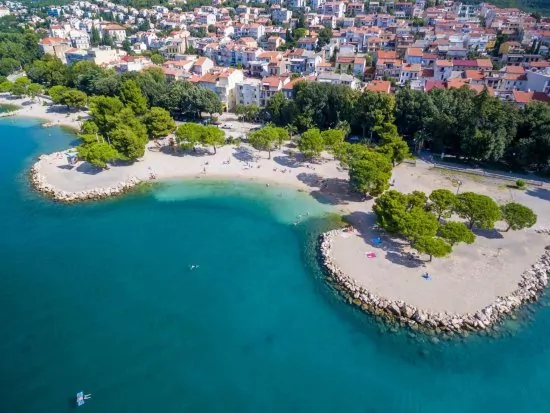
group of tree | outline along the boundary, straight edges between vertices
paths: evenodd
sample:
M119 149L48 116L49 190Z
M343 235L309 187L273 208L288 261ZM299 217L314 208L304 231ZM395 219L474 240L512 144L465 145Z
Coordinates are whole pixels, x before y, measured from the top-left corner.
M118 73L111 69L101 67L90 61L82 61L68 66L63 64L57 57L50 55L45 55L27 66L27 75L32 82L40 84L48 88L55 86L64 86L76 89L90 96L100 96L121 97L123 83L129 80L134 81L145 98L147 107L161 107L171 112L174 116L199 117L205 112L211 114L223 112L223 105L215 92L207 88L185 81L169 82L160 68L151 68L138 73L136 72Z
M226 143L224 131L216 126L210 125L206 126L200 125L202 124L187 122L189 123L184 123L177 128L176 133L176 138L178 142L183 149L191 149L195 150L198 145L205 147L212 147L215 155L218 147L222 146Z
M380 142L386 136L395 135L391 123L397 127L397 133L401 135L412 149L430 148L434 151L476 162L500 162L513 169L525 169L546 172L550 171L550 105L539 102L531 102L521 109L492 95L486 89L479 93L467 87L446 89L435 88L426 93L412 90L408 87L401 88L395 96L388 94L367 91L361 92L342 85L303 81L294 85L293 99L289 100L281 93L276 93L269 101L260 116L278 126L293 125L302 132L311 128L328 129L345 122L349 125L352 133L359 135L368 143ZM398 154L403 146L400 140L398 145L388 146L388 151L393 150Z
M133 161L143 156L145 151L145 146L149 139L155 139L169 134L175 130L175 123L169 112L162 108L156 107L148 108L145 98L135 80L125 80L121 86L119 96L92 96L89 100L90 118L84 122L80 136L83 142L78 149L79 156L89 162L100 167L105 167L107 163L116 160ZM56 85L54 92L54 96L61 101L69 96L84 93L77 90Z
M415 191L410 194L406 194L393 190L387 191L375 201L374 210L377 216L377 224L389 233L401 236L408 240L411 246L421 253L429 254L431 260L433 256L438 257L446 256L451 252L454 245L461 242L469 244L474 242L475 236L471 229L475 227L481 229L493 229L496 222L503 219L508 225L506 232L510 229L517 230L530 227L536 223L537 217L532 210L520 204L513 202L500 206L490 197L472 192L465 192L457 195L446 189L439 189L434 191L428 196L423 192ZM463 218L462 222L448 220L454 215Z
M30 29L22 28L17 20L14 16L6 16L0 19L0 76L7 76L23 68L30 63L39 58L42 54L38 46L38 35Z
M235 107L234 112L238 116L239 120L251 122L257 120L260 113L260 107L254 104L250 104L246 105L244 104L240 104Z
M33 99L38 95L43 92L43 88L40 84L32 83L28 78L23 76L24 77L19 77L12 82L6 80L0 84L0 93L4 93L8 92L18 97L29 96Z

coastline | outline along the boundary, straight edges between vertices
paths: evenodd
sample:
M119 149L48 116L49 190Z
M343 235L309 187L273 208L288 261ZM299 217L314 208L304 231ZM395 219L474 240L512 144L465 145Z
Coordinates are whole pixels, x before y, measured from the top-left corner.
M425 333L443 335L451 338L454 334L466 336L471 332L486 330L492 327L504 318L509 316L523 305L537 301L548 285L548 276L550 272L550 246L546 247L546 251L530 268L523 272L515 290L507 296L499 297L492 303L476 311L462 314L445 312L434 312L416 307L402 300L392 300L378 295L367 290L344 272L334 260L332 253L332 243L335 238L345 232L345 229L337 229L321 234L319 244L320 263L323 268L328 279L349 303L391 325L397 323L402 327L407 326L414 330ZM550 229L538 230L546 234L550 234Z
M38 191L58 201L67 203L106 198L125 193L144 183L199 179L227 181L236 180L292 188L309 194L322 203L331 204L335 211L345 217L362 235L340 240L341 230L336 230L323 234L317 246L321 255L321 264L329 280L350 303L391 325L396 323L417 330L449 336L489 329L524 304L536 301L547 285L550 272L550 249L543 250L548 243L544 237L523 239L516 235L533 233L523 231L507 234L506 239L510 245L482 239L473 246L457 250L452 256L433 263L422 263L422 267L438 273L437 284L418 286L419 272L416 268L405 269L410 279L402 277L403 268L389 255L397 252L377 249L366 241L373 236L372 201L366 201L348 192L347 173L330 157L316 163L309 163L286 150L273 151L269 160L265 152L259 153L247 145L220 147L214 155L211 149L201 149L196 152L170 153L167 146L159 148L153 141L147 145L144 157L130 165L117 165L101 171L82 161L73 166L68 165L65 151L40 156L30 171L31 185ZM393 174L398 183L397 189L408 192L415 189L427 191L426 185L451 186L447 177L435 179L428 165L418 161L416 167L401 165L395 168ZM529 255L518 255L519 264L510 265L509 261L489 257L490 252L498 249L496 256L509 254L525 245L533 252ZM364 252L368 245L369 250L387 256L376 260L365 260ZM548 205L542 204L537 212L542 221ZM452 302L464 300L464 309L457 311ZM506 196L490 194L501 202L507 202ZM478 181L464 181L463 186L479 185ZM535 264L526 272L523 265L536 260ZM443 262L452 264L448 270L436 265ZM337 253L333 254L333 241L338 237ZM468 266L468 261L476 261L480 268ZM410 251L402 249L402 256ZM382 282L384 289L376 288ZM536 231L548 235L549 231ZM434 302L440 306L434 310ZM462 254L468 248L468 254Z
M39 98L35 101L28 98L16 98L4 93L0 95L0 104L12 105L16 105L20 107L19 109L5 113L2 117L18 117L35 119L41 122L43 126L49 124L48 126L61 126L69 128L76 132L80 130L80 121L78 118L84 118L88 115L85 111L73 112L69 112L64 107L57 105L53 105L49 99L43 98Z

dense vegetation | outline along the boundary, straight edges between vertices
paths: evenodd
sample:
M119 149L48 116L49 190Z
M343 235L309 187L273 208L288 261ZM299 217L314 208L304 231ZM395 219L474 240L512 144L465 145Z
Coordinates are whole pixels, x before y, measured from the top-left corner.
M550 172L550 105L534 102L521 109L516 108L513 104L489 95L486 90L478 94L467 87L456 89L433 89L427 93L414 91L406 87L399 90L396 96L366 91L362 93L344 86L313 82L300 82L294 86L294 100L287 100L281 92L274 95L263 112L264 119L280 126L293 125L301 132L314 127L321 129L346 127L369 143L384 142L386 134L401 134L413 149L427 148L471 162L499 163L509 169L519 169ZM394 156L398 162L400 157L398 147ZM398 127L394 131L390 125Z
M509 229L517 230L533 226L536 222L537 216L528 207L515 203L509 203L499 207L494 200L487 196L470 192L461 193L457 195L447 189L434 190L429 196L418 190L410 194L404 194L394 190L387 191L375 201L374 211L377 215L377 224L390 233L406 238L418 252L428 254L431 260L433 256L442 257L451 253L453 246L461 242L471 244L476 240L471 228L493 229L496 222L503 219L507 224ZM454 215L461 217L465 222L448 220Z

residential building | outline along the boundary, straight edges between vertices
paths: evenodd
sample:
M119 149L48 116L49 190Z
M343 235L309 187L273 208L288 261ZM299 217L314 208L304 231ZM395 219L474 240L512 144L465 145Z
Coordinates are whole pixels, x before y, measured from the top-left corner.
M232 111L236 105L237 100L236 85L244 80L244 76L241 70L230 68L220 68L214 70L198 79L197 83L202 86L206 87L215 92L218 96L223 105L225 110Z
M202 56L193 63L192 69L191 67L191 72L199 76L203 76L207 74L208 72L214 68L214 62L210 59L207 57Z
M122 57L126 56L126 52L119 49L113 49L108 46L99 46L87 50L71 49L67 50L65 53L67 64L71 64L80 61L93 61L97 65L107 65L119 62Z
M339 85L345 85L351 87L352 89L356 89L359 87L360 83L354 76L346 74L340 74L329 72L322 72L317 76L317 81L321 83L329 83Z
M39 40L39 47L44 54L50 54L55 56L62 60L65 64L66 62L65 52L71 49L71 45L68 40L57 37L48 37Z
M125 28L117 24L105 24L101 26L101 31L103 36L107 35L107 34L114 40L118 42L123 42L126 38L126 32Z
M262 81L258 79L250 78L244 78L241 82L236 83L236 104L250 105L253 104L261 107L260 92Z

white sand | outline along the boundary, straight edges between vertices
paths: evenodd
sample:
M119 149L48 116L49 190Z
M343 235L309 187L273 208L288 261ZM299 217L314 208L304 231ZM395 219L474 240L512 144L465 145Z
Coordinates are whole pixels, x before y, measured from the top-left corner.
M535 262L549 242L548 236L535 233L534 229L516 232L501 233L497 230L478 235L475 245L457 245L449 258L435 259L430 263L426 261L428 257L410 260L407 255L410 248L402 241L389 239L381 235L384 241L381 247L372 246L371 239L379 234L373 231L374 217L371 211L372 201L362 201L355 195L348 193L348 174L338 166L337 162L326 157L321 163L311 164L279 151L273 152L270 161L265 152L260 153L245 145L238 147L229 146L220 148L215 156L204 151L196 153L172 154L165 148L161 151L151 142L143 159L129 166L118 166L98 172L84 162L69 168L64 158L52 159L42 163L41 173L46 176L49 183L64 191L77 191L112 186L133 176L147 180L152 172L160 179L189 178L233 178L271 182L307 190L313 197L333 204L337 210L349 215L358 232L346 238L340 237L333 242L333 252L335 263L368 290L391 299L402 300L424 310L458 312L473 312L491 303L498 296L508 295L516 288L522 272ZM533 188L526 191L511 190L505 186L506 182L487 180L477 177L471 178L461 175L462 184L460 192L475 191L491 196L500 203L513 199L532 208L539 216L537 227L550 227L549 202L550 190L546 188ZM394 169L395 189L405 192L421 190L427 193L436 188L457 189L451 178L437 170L431 170L429 164L419 161L416 166L401 165ZM233 123L231 134L237 136L249 130L252 125ZM424 280L420 275L427 271L432 277L431 281ZM364 255L369 251L376 252L376 258L370 259Z
M39 119L43 120L54 125L67 126L76 129L80 129L81 121L78 120L79 117L83 119L87 118L87 113L83 111L76 112L67 110L66 107L59 105L52 105L50 100L42 98L36 98L34 101L29 98L15 98L7 94L0 94L0 104L12 104L22 107L14 113L14 116L21 117L25 117Z

